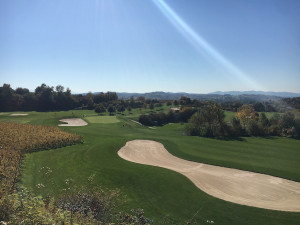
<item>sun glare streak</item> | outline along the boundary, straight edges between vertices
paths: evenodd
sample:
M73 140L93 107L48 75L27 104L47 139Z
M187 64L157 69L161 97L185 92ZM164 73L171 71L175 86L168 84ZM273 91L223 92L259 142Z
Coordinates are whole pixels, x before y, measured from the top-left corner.
M202 37L198 34L187 24L162 0L152 0L155 4L160 10L168 19L179 31L185 37L199 48L207 57L212 58L214 62L216 61L233 74L239 79L243 81L250 88L258 89L259 90L264 90L256 83L246 74L231 62L227 59L211 45Z

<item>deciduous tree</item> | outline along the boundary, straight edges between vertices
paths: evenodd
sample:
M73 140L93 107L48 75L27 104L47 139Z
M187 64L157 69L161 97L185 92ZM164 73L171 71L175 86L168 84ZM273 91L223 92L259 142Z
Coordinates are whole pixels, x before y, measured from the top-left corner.
M257 115L253 107L249 105L244 105L238 109L237 116L241 122L245 130L250 123L250 121L255 120L257 119Z

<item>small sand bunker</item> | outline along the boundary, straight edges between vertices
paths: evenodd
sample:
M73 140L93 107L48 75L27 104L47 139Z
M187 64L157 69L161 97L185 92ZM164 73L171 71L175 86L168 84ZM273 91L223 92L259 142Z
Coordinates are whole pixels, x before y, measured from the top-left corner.
M122 158L129 161L137 163L161 167L175 171L182 174L188 178L200 189L210 195L227 201L250 206L274 210L300 212L300 183L267 175L210 165L183 160L172 155L166 150L162 144L154 141L146 140L136 140L127 142L125 146L118 151L118 155Z
M10 116L27 116L29 114L21 113L18 113L14 114L10 114Z
M68 118L70 119L65 119L59 120L59 121L67 123L68 124L60 124L57 126L84 126L88 125L88 123L82 119L78 118Z

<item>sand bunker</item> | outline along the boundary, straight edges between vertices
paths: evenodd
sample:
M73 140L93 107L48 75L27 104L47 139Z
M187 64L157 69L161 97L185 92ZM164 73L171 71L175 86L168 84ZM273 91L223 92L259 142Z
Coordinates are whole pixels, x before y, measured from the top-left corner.
M10 116L27 116L29 114L21 113L18 113L14 114L10 114Z
M221 199L239 204L274 210L300 212L300 183L267 175L210 165L183 160L172 155L166 150L162 144L154 141L146 140L136 140L127 142L125 146L118 151L118 155L125 160L142 164L151 165L166 168L182 174L188 178L199 188L208 194Z
M59 121L67 123L68 124L60 124L57 126L84 126L88 125L88 123L82 119L78 118L68 118L70 119L65 119L59 120Z

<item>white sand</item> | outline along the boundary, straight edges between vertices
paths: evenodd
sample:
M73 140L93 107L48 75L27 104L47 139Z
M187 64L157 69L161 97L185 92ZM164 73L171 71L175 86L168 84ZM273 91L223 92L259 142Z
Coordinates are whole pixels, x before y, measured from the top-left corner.
M82 119L78 118L68 118L70 119L65 119L59 120L59 121L67 123L68 124L60 124L57 126L84 126L88 125L88 123Z
M143 124L137 121L130 119L129 120L142 126L145 126ZM151 129L157 129L154 127L147 127Z
M142 126L144 125L139 122L131 119L130 119L129 120Z
M10 114L10 116L27 116L29 114L21 113L18 113L14 114Z
M188 178L200 189L208 194L221 199L239 204L274 210L300 212L300 183L267 175L210 165L183 160L172 155L166 150L162 144L154 141L144 140L128 141L125 146L118 151L118 155L125 160L142 164L151 165L166 168L182 174Z

